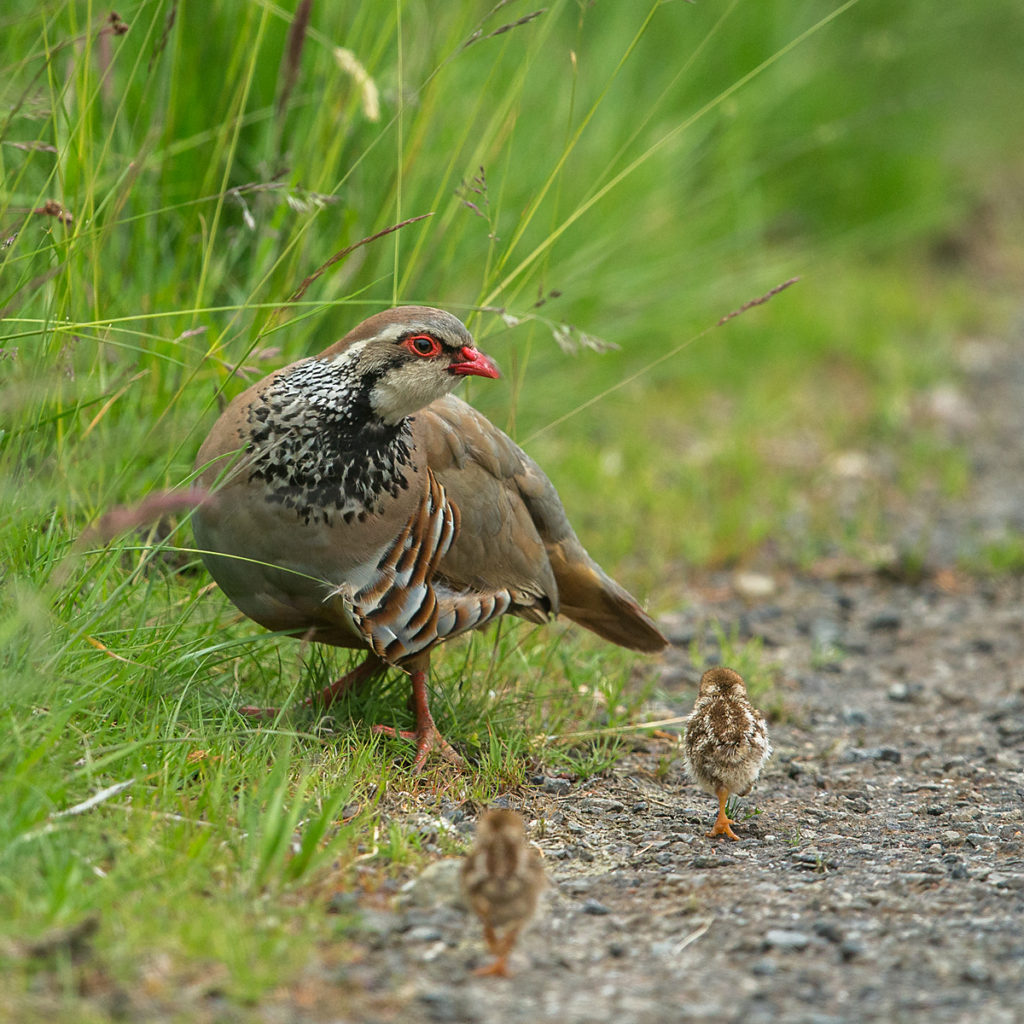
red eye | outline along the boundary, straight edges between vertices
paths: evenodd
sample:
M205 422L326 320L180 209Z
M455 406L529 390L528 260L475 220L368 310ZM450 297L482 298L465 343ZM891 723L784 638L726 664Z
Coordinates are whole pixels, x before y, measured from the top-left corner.
M410 336L404 342L405 347L411 352L417 356L427 358L436 356L441 350L441 346L438 340L431 336L423 334Z

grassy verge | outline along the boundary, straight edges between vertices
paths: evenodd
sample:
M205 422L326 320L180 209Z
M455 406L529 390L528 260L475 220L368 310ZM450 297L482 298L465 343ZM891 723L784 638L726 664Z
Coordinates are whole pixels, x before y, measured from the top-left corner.
M127 987L171 1008L183 990L219 993L231 1003L266 998L351 924L323 907L342 888L374 893L450 842L414 823L414 811L521 788L538 769L592 775L616 757L616 728L635 722L648 684L646 667L575 632L513 626L451 645L436 661L434 708L441 730L474 761L473 772L409 777L407 745L374 737L370 723L409 724L401 679L350 699L323 722L297 705L345 663L241 622L197 566L186 516L103 535L92 529L118 505L187 486L196 448L226 397L279 364L322 348L364 315L395 302L430 302L461 312L507 372L502 385L473 387L471 398L547 467L588 547L656 609L678 601L688 569L753 561L769 545L794 565L836 550L859 554L888 539L887 494L910 500L934 480L955 495L970 477L962 456L913 416L915 397L952 378L951 338L1000 321L1009 303L987 281L936 265L927 253L970 243L975 205L992 190L980 169L1002 166L1021 116L1003 99L1016 79L1020 20L1009 0L971 15L914 0L895 18L884 4L554 4L534 18L524 5L298 4L135 3L116 19L86 3L15 1L0 16L5 75L0 87L0 719L0 1002L24 1011L103 1016ZM246 725L235 708L262 699L286 708L271 726ZM797 274L801 283L718 328L718 319ZM837 483L836 462L869 467L854 490ZM992 552L993 565L1019 566L1019 551Z

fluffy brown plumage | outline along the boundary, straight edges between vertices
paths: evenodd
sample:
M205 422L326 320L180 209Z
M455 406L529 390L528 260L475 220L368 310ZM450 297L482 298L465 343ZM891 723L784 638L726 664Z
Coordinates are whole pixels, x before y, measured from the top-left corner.
M684 746L686 764L689 774L704 790L717 796L719 803L718 817L708 836L724 834L735 840L739 838L730 827L735 822L727 816L725 808L730 794L745 795L749 793L772 752L763 715L751 705L742 676L729 668L716 667L706 671L701 678L697 700L687 723Z
M325 706L354 684L367 682L392 665L408 672L412 682L416 727L417 770L434 748L456 764L460 760L433 725L426 694L430 651L436 644L508 613L539 623L560 613L615 643L642 651L659 651L667 641L634 599L595 564L577 539L554 488L536 463L478 412L449 393L464 376L498 377L494 363L477 349L462 322L445 312L427 307L401 307L372 316L320 354L279 369L235 398L214 426L197 456L201 487L214 493L194 514L195 537L209 571L240 610L266 628L333 645L368 650L367 660L319 695ZM246 707L245 714L268 715L275 710Z
M539 852L527 843L523 819L517 812L504 809L490 809L478 821L475 845L465 860L462 871L463 890L467 901L483 923L485 941L496 958L493 964L477 969L476 974L508 975L507 960L518 935L535 911L545 880L543 865Z

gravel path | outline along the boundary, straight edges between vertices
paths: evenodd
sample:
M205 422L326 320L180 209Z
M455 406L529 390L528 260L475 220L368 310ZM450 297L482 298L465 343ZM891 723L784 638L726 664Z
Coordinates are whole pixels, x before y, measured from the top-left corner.
M740 640L761 637L764 660L777 665L778 684L769 704L775 756L740 815L741 842L705 838L715 804L685 779L677 741L644 737L610 775L581 784L543 776L525 798L515 797L544 853L551 882L541 913L514 953L512 981L473 978L469 971L485 958L478 925L455 903L454 860L434 865L391 906L363 907L362 950L328 987L342 983L354 1000L342 1020L559 1022L778 1021L823 1024L869 1021L1014 1022L1024 1018L1024 579L973 579L944 568L911 582L836 564L829 578L773 573L764 579L718 577L689 582L690 606L664 623L677 644L661 664L657 715L685 714L693 704L698 676L687 650L694 637L713 655L714 622L737 627ZM1024 524L1024 365L1010 344L975 342L964 347L965 391L945 389L926 398L927 407L971 453L976 478L969 501L917 508L903 517L910 542L928 535L927 560L934 567ZM464 809L448 807L436 818L423 814L424 833L447 827L470 832Z

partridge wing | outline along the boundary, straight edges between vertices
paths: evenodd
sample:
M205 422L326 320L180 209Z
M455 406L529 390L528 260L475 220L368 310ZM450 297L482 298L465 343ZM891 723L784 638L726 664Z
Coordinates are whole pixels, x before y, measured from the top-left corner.
M460 533L440 564L440 573L458 586L489 589L506 588L512 592L518 614L541 621L547 613L561 613L612 642L641 651L659 651L668 642L630 594L604 573L588 554L573 531L556 491L542 470L511 439L465 402L451 395L430 405L416 416L413 429L416 442L426 453L429 465L463 515Z

